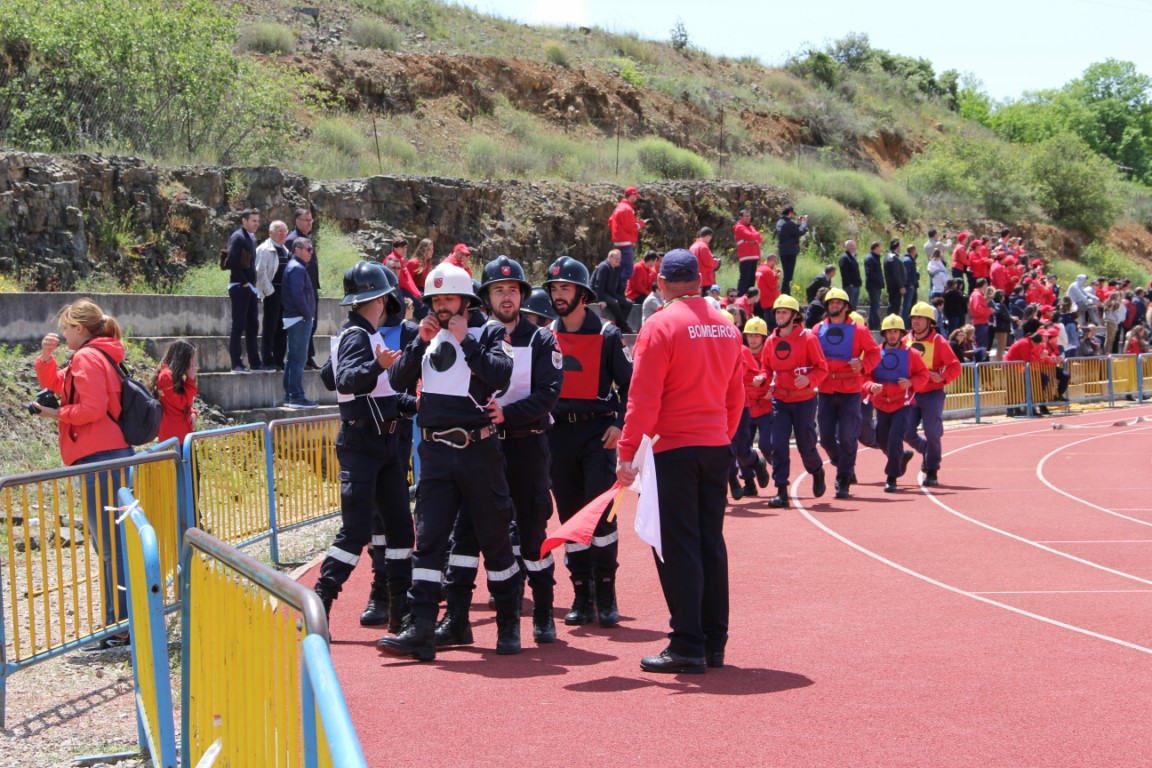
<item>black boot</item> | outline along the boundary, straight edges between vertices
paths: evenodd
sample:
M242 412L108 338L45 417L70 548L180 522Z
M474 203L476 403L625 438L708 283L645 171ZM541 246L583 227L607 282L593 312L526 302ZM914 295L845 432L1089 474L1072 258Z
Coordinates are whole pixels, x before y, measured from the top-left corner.
M762 488L767 487L770 479L766 460L763 455L758 455L756 464L754 469L756 482Z
M574 597L571 609L564 617L564 624L571 626L581 626L589 623L594 619L591 593L588 583L574 580L573 579Z
M598 578L596 582L596 600L598 620L601 627L614 627L619 625L619 613L616 600L616 595L614 583L614 576L610 577Z
M744 493L738 474L730 474L729 479L729 484L730 494L733 500L739 500L743 497Z
M521 652L520 628L520 614L519 595L513 599L497 601L496 623L498 632L496 649L497 655L513 655Z
M754 478L748 478L744 480L743 493L744 497L758 497L758 489Z
M772 508L789 508L789 499L787 486L777 486L777 493L769 499L768 506Z
M847 499L850 495L850 484L848 478L844 476L837 476L835 480L835 498L840 499Z
M331 640L330 613L332 605L335 598L335 594L325 589L319 583L314 587L314 591L320 599L325 613L326 621L329 625L329 637Z
M814 497L819 498L823 496L826 491L826 480L824 468L822 468L813 474L813 493Z
M410 581L404 582L398 579L394 579L389 581L389 608L388 631L394 634L400 633L406 621L409 617L408 598L408 590L410 586Z
M389 635L385 636L378 641L377 646L382 652L401 657L411 656L421 661L430 661L435 659L436 653L435 626L432 619L422 618L414 618L400 634L395 636Z
M384 574L376 573L370 590L370 594L364 611L360 616L360 625L365 627L389 624L389 606L388 583Z
M897 477L903 477L907 470L909 464L914 456L914 452L911 450L904 450L901 463L901 471Z
M893 476L887 476L884 491L890 493L894 493L898 491L897 482L897 477Z
M929 472L925 472L925 479L923 485L926 487L937 487L939 484L937 473L938 472L933 471Z
M434 631L435 646L439 648L466 645L470 645L474 642L472 629L469 618L469 600L465 598L458 598L450 592L446 613Z
M538 644L547 644L555 642L557 637L552 605L544 606L537 603L533 611L533 640Z

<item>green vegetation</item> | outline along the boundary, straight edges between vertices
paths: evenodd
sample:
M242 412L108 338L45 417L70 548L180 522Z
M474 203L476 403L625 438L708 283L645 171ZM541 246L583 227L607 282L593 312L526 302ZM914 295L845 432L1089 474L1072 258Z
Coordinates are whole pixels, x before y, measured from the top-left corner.
M367 18L361 18L353 21L349 28L349 37L359 46L365 48L375 48L380 50L391 51L399 50L403 42L403 35L391 25L377 19Z
M545 46L545 58L551 63L561 67L567 68L571 66L571 57L566 47L559 43L552 41Z
M665 139L654 137L650 137L640 141L637 147L637 156L642 168L661 179L702 179L712 176L712 168L705 160L689 150L680 148Z
M237 43L239 50L265 54L290 54L295 46L295 36L292 29L281 24L269 22L258 22L244 27L240 33Z

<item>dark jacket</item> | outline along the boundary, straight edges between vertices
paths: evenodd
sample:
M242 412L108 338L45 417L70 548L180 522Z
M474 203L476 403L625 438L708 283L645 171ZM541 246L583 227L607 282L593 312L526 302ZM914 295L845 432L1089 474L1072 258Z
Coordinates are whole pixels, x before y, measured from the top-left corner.
M229 283L247 284L252 286L256 285L256 245L254 237L241 227L230 236L227 248L227 262L230 272Z
M799 224L792 218L781 217L776 223L776 235L778 243L778 254L781 258L798 256L800 250L800 238L809 231L808 223Z
M605 301L608 296L620 301L625 299L624 284L622 278L622 267L613 268L606 259L598 264L592 274L590 284L599 301Z
M869 290L883 290L885 283L882 262L882 256L871 251L864 257L865 287Z
M916 260L906 252L901 260L904 268L905 276L905 286L909 291L914 292L918 289L920 276L917 266Z
M962 291L953 290L949 289L943 293L945 317L952 318L957 317L964 318L968 310L968 304L967 299Z
M293 229L286 238L285 246L291 254L293 251L293 243L299 237L308 237L311 241L314 249L311 259L306 266L308 275L311 280L314 292L318 293L320 289L320 282L318 266L318 247L315 239L316 233L315 228L306 236L300 234L297 230Z
M811 304L815 299L820 288L831 288L831 280L826 273L820 273L812 280L806 288L806 301Z
M381 375L387 375L378 362L371 341L371 335L377 331L359 314L351 311L337 341L337 365L334 371L330 359L321 370L322 381L329 390L357 396L351 401L340 402L339 409L341 420L374 420L379 423L386 422L401 416L409 416L416 411L414 395L404 391L385 396L371 397L370 393L374 390ZM404 322L400 333L400 344L405 345L413 340L419 331L414 323Z
M863 284L861 277L860 266L856 256L845 251L839 258L838 266L841 278L842 287L846 289L850 287L861 287Z
M285 270L281 297L283 311L282 315L285 319L301 317L308 321L313 321L316 317L316 297L308 277L305 264L293 257L289 262Z
M531 388L528 394L513 401L502 404L505 430L544 430L550 426L550 415L558 401L563 381L562 357L552 332L546 328L541 328L523 316L509 336L513 349L531 347Z
M826 309L824 305L821 301L813 301L808 304L805 315L804 326L810 329L815 327L826 316Z
M889 304L898 304L903 300L900 290L906 286L906 274L900 254L890 251L884 259L884 276L888 294Z

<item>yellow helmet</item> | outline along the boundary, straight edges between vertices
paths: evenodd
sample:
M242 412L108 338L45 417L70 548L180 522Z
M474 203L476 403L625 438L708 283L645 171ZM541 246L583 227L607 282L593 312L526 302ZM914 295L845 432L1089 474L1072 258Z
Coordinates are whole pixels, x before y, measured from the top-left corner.
M756 317L751 317L746 323L743 330L743 334L755 334L767 336L768 332L767 324L762 318Z
M726 310L721 310L720 314L726 317L728 321L734 324L735 322L734 315L733 317L732 313Z
M857 325L866 326L867 322L865 318L858 312L852 311L849 316L852 321Z
M845 290L838 288L830 288L825 295L824 300L825 306L832 300L838 299L843 301L851 307L850 299Z
M923 317L935 323L936 319L936 316L934 308L926 302L921 301L916 303L911 309L910 316L915 317Z
M896 330L905 331L906 329L903 319L899 315L891 314L884 318L880 330L885 331L896 329Z
M797 300L788 294L781 294L775 301L773 305L773 310L784 308L785 309L789 309L797 313L800 313L800 306Z

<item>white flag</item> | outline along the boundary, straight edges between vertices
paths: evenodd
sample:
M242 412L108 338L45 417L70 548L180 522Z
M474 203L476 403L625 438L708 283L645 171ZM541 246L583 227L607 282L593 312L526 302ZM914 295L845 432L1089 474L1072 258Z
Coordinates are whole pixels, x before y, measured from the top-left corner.
M660 437L651 438L645 434L633 460L633 466L638 467L639 471L635 479L629 488L640 494L634 526L635 531L641 540L652 546L661 562L663 562L661 539L661 532L656 473L653 450L653 445Z

